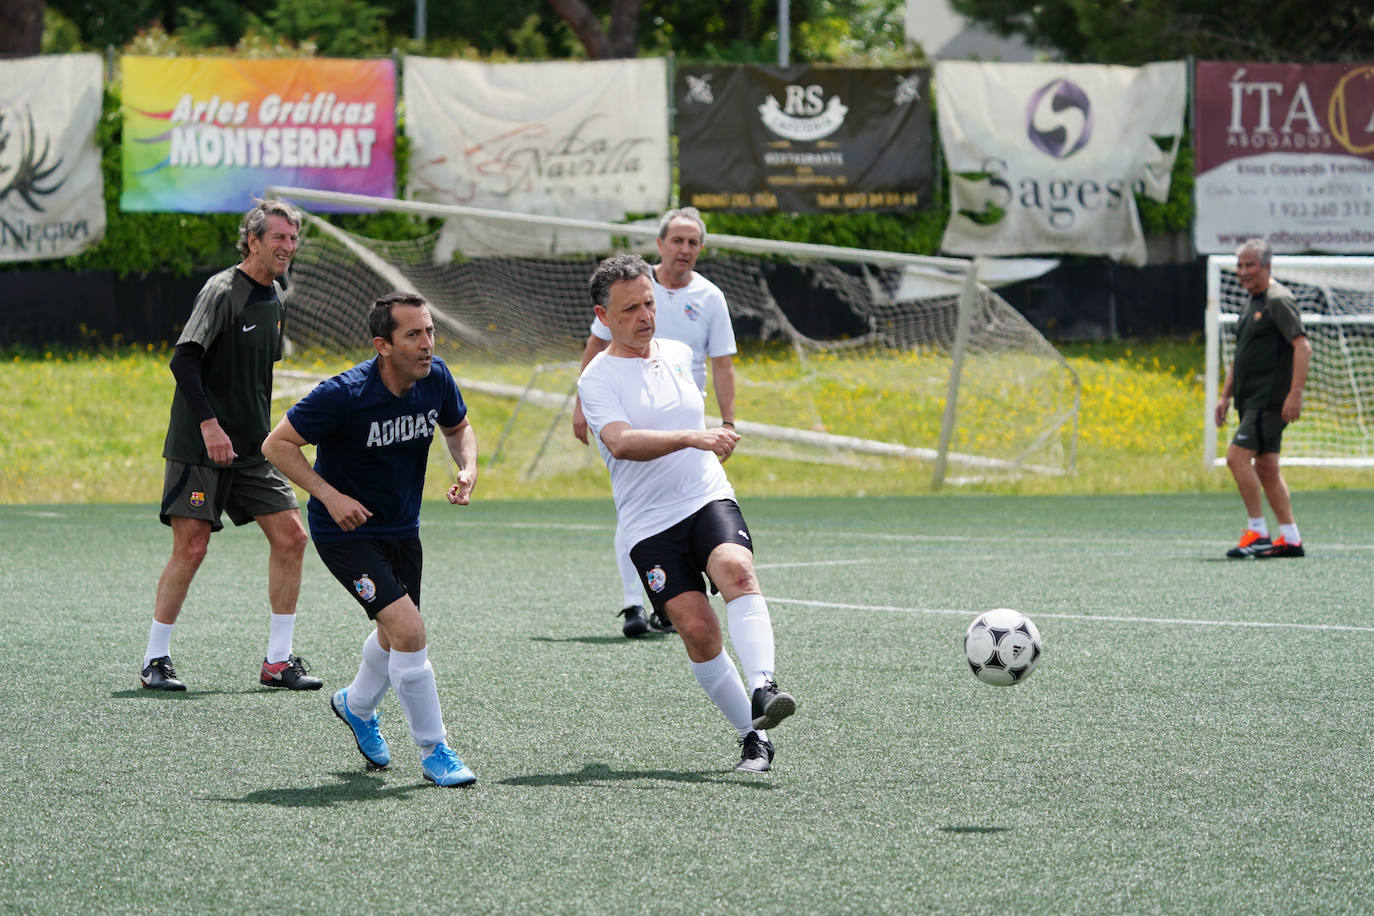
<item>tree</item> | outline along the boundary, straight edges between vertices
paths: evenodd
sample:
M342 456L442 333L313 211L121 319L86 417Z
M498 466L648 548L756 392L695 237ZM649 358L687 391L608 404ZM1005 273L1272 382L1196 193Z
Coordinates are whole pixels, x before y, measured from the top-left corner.
M634 58L638 52L637 31L640 9L644 0L612 0L609 21L609 35L603 27L599 18L583 0L548 0L550 6L568 25L581 41L591 59Z
M35 55L40 52L43 33L45 0L0 0L0 57L11 56Z
M953 10L1006 36L1019 35L1035 46L1056 49L1067 61L1135 64L1192 57L1219 60L1288 61L1353 61L1374 58L1374 4L1368 0L1340 3L1315 3L1310 0L1142 0L1106 3L1097 0L950 0Z

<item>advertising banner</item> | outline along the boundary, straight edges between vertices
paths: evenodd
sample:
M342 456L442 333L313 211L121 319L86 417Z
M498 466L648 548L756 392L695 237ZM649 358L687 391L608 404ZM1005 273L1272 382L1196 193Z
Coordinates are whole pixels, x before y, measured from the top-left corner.
M945 252L963 255L1011 255L1065 253L1106 256L1131 265L1145 264L1146 246L1134 198L1139 193L1160 201L1167 199L1172 169L1184 128L1186 70L1183 62L1154 63L1140 68L1086 64L993 64L949 61L936 65L937 112L951 186L951 217L942 242Z
M127 57L123 59L123 187L120 207L127 211L245 212L270 184L389 197L395 193L395 66L392 60L173 58Z
M1197 62L1194 83L1196 171L1195 248L1202 254L1234 253L1241 242L1252 237L1265 238L1277 253L1315 252L1345 254L1374 252L1374 64L1288 64Z
M405 58L403 93L410 150L409 194L414 200L589 219L620 220L626 212L660 212L668 201L671 179L666 64L663 59L642 59L493 64L412 56Z
M908 210L926 206L933 183L933 150L929 70L921 67L898 70L743 66L684 66L677 69L675 82L682 202L706 210L821 212L852 212L876 210Z
M101 59L95 54L76 55L48 55L0 61L0 261L23 261L67 257L78 253L103 238L106 222L100 151L94 138L102 107Z

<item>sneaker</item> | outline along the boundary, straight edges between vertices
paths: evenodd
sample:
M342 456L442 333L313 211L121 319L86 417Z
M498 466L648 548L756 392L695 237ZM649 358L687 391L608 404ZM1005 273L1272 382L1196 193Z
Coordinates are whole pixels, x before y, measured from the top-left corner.
M265 686L275 688L285 688L293 690L319 690L323 685L323 681L319 678L308 675L308 667L304 660L291 653L286 660L278 663L268 663L265 658L260 673L260 683Z
M423 777L439 786L448 787L470 786L477 782L477 778L472 770L443 742L439 742L431 754L423 758L422 763Z
M770 680L763 686L754 690L751 698L753 719L752 724L755 729L767 730L775 727L782 721L793 714L796 709L796 701L790 694L780 691L775 682Z
M655 633L672 634L677 632L675 628L665 613L655 610L650 613L648 617L648 628Z
M621 610L618 615L625 618L622 630L625 637L633 638L641 636L648 632L649 626L644 613L644 608L639 605L631 605Z
M739 772L759 773L766 772L770 769L774 754L774 748L771 741L761 739L756 731L752 731L740 740L741 748L741 759L734 769Z
M143 688L166 691L186 691L185 683L178 679L171 660L169 656L163 656L152 660L141 671L141 684Z
M1302 557L1306 554L1301 543L1287 544L1282 534L1270 548L1259 553L1259 558L1293 558Z
M346 687L335 692L331 699L331 708L335 714L350 727L359 750L366 760L369 768L384 769L389 765L391 758L388 744L379 731L379 713L375 711L371 719L361 719L349 710L346 703Z
M1250 529L1246 529L1241 535L1238 545L1227 552L1227 558L1246 558L1259 555L1263 551L1272 547L1273 543L1268 537L1262 536Z

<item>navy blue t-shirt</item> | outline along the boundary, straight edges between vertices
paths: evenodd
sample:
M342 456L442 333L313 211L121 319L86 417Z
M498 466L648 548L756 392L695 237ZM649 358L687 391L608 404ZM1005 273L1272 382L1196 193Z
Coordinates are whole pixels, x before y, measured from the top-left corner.
M317 446L315 469L326 481L370 510L373 517L352 532L342 532L321 502L312 496L306 508L312 537L318 542L363 538L417 537L428 450L442 428L460 425L467 413L463 397L443 360L434 356L428 377L417 380L405 397L395 397L381 380L379 357L359 365L321 383L287 412L287 419L304 440Z

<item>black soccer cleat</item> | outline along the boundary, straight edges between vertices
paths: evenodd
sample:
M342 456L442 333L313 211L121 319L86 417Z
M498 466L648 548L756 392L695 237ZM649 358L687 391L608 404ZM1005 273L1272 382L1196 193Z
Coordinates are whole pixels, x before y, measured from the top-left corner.
M1281 535L1272 546L1258 554L1260 559L1275 558L1296 558L1305 556L1305 552L1301 542L1291 544L1286 542Z
M755 729L767 730L776 727L779 723L793 714L796 709L796 701L790 694L780 691L775 682L770 680L763 686L753 691L751 701L753 718L751 723Z
M1227 550L1227 558L1242 559L1259 556L1265 551L1271 549L1274 545L1267 536L1262 536L1252 530L1247 529L1242 534L1237 546Z
M752 731L740 740L741 748L741 759L734 769L738 772L757 773L767 772L770 768L774 755L774 748L772 742L760 738L756 731Z
M630 638L635 638L646 634L649 630L649 624L645 617L644 608L638 604L623 608L617 615L625 618L622 628L623 636Z
M665 613L655 610L648 615L648 624L649 628L652 632L664 634L672 634L678 632Z
M171 660L169 656L163 656L152 660L142 669L140 678L142 687L148 689L166 691L186 691L186 685L178 679Z
M276 663L269 663L264 659L260 672L260 682L263 686L296 690L319 690L323 685L323 680L308 674L308 668L304 660L293 654L289 654L287 660Z

